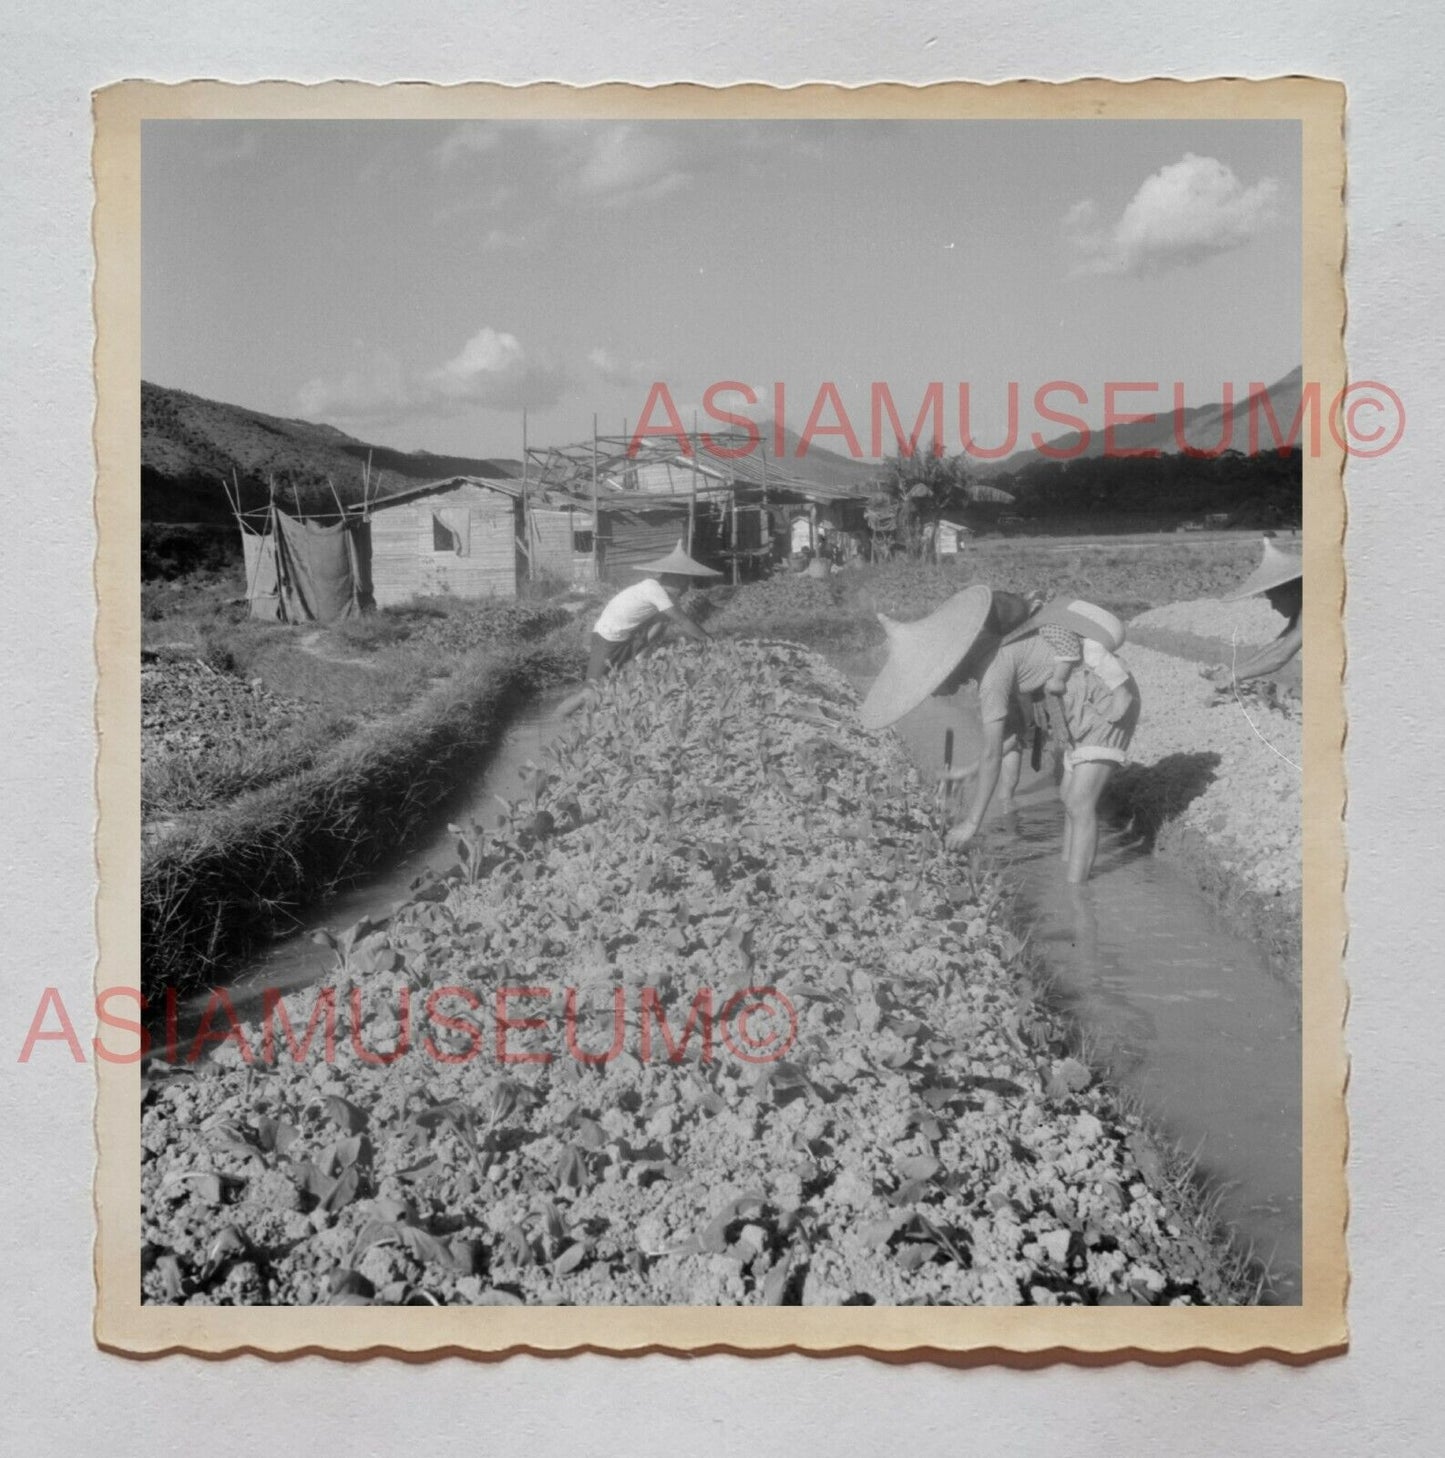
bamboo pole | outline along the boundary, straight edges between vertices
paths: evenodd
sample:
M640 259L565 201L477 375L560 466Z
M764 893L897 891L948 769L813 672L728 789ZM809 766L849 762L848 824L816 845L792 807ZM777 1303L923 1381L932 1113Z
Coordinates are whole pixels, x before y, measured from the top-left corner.
M692 556L694 548L694 537L697 491L697 451L696 447L697 429L697 415L694 411L693 432L693 448L691 452L691 469L688 520L687 553Z
M731 519L731 584L737 586L739 579L739 526L738 515L739 511L738 496L739 483L736 479L732 482L731 501L732 508Z
M597 452L597 417L594 412L593 422L591 489L593 521L592 552L594 581L601 581L600 542L600 520L598 499Z
M290 622L287 616L284 572L284 555L280 548L276 501L276 491L274 474L268 474L268 486L267 533L272 541L273 569L277 594L277 617L279 621Z
M767 550L763 558L762 573L770 572L773 556L774 544L768 507L768 482L766 460L766 449L764 445L760 452L762 503L759 516L760 538L760 545L765 545Z
M522 516L523 552L526 564L526 575L529 583L534 577L532 548L533 542L529 487L527 411L524 406L522 413L523 474L522 481Z
M326 479L333 498L336 503L338 511L338 523L344 525L346 517L345 511L331 476L328 474Z

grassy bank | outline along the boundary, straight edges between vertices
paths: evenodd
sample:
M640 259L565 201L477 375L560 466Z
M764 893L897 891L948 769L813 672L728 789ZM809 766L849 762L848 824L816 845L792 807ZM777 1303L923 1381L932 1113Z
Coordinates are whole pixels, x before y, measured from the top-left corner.
M480 660L408 711L350 735L308 769L177 827L150 846L141 872L141 957L147 989L200 987L226 963L288 926L297 911L411 842L463 775L474 772L520 708L544 685L562 681L581 670L577 655L544 646Z
M147 728L143 775L146 827L141 886L142 962L147 989L200 987L238 957L291 924L298 910L412 842L461 777L474 772L519 709L542 687L577 677L583 665L578 628L565 612L495 604L415 606L324 631L245 622L215 609L215 599L184 593L188 611L158 620L177 663L153 662L163 685L188 676L219 686L207 697L185 686L186 703L167 717L157 707L161 687L145 697L166 724Z
M463 672L476 654L535 643L555 633L563 645L573 618L556 604L422 600L321 629L252 621L188 586L172 611L158 620L155 645L144 652L142 669L143 735L142 815L145 822L169 821L214 808L314 767L345 739L418 703L440 684Z

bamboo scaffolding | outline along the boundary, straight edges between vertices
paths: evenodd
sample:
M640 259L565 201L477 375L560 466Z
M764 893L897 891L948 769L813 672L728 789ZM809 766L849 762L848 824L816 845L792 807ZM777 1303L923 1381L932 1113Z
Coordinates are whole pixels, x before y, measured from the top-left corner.
M600 540L600 520L598 496L598 465L597 461L598 449L597 418L594 413L593 423L591 486L591 499L593 519L592 552L594 581L601 581Z
M534 579L532 519L529 494L529 482L527 412L524 406L522 413L523 474L522 479L522 549L525 561L526 578L530 582Z
M761 505L759 513L760 543L767 548L763 558L764 562L770 564L773 556L773 539L771 527L771 520L768 510L768 482L766 445L760 442L761 490Z
M697 493L697 417L694 411L691 459L691 471L687 526L687 554L692 555L694 548L695 535L694 537Z
M346 518L346 512L331 477L328 473L327 478L327 483L337 507L338 513L338 524L344 525Z

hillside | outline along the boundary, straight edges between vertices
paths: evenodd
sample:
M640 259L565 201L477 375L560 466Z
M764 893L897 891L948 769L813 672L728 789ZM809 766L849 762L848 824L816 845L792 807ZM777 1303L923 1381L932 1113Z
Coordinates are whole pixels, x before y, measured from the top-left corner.
M238 482L247 508L264 502L272 479L281 502L315 512L334 510L332 484L344 503L361 499L363 472L370 458L373 494L455 474L509 477L520 474L520 462L402 452L357 440L332 426L282 418L144 382L141 388L141 520L159 522L229 523L233 518L221 480Z
M1249 450L1250 404L1241 391L1228 407L1222 402L1185 408L1179 415L1183 438L1190 446L1209 451L1229 449L1246 454ZM1180 454L1170 387L1162 387L1152 395L1146 392L1121 395L1117 408L1123 414L1143 414L1153 409L1154 419L1117 427L1113 434L1115 451L1153 449L1167 456ZM1301 402L1302 369L1296 368L1264 390L1281 432L1288 431ZM976 475L1018 474L1035 464L1057 460L1037 449L1020 450L1001 461L973 463ZM1071 459L1083 460L1102 456L1106 448L1103 429L1092 429L1083 449L1079 450L1079 432L1066 432L1046 442L1053 451L1076 452ZM1261 404L1256 406L1259 450L1269 450L1276 444ZM1066 413L1089 414L1089 410L1079 410L1055 400L1055 405ZM1021 425L1021 435L1027 439L1029 427ZM1232 433L1226 438L1226 425Z
M802 437L785 426L782 433L786 452L780 457L773 456L774 421L767 419L759 423L770 461L777 460L779 467L789 475L819 485L866 488L885 474L884 463L855 458L830 450L811 440L801 458L796 453Z

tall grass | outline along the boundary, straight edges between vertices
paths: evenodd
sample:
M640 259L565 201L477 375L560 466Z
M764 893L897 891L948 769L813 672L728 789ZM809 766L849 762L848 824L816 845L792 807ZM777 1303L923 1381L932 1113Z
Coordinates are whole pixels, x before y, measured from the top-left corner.
M356 720L325 710L318 710L298 723L289 725L277 736L235 741L200 753L183 752L148 754L142 760L142 822L170 818L210 808L307 770L356 728Z
M493 747L516 712L543 685L581 672L580 654L543 646L475 661L405 712L365 726L297 773L185 822L148 845L141 871L142 989L153 999L163 987L202 987L230 961L291 923L299 910L412 841L438 805Z

